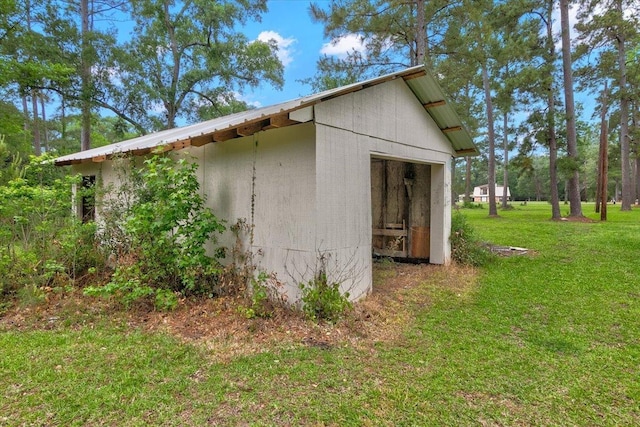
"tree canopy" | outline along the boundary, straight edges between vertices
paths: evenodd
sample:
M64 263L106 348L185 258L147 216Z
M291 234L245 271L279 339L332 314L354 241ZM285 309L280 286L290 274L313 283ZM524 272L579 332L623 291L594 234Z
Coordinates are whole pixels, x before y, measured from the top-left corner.
M553 219L560 216L559 199L571 199L571 215L580 215L579 203L592 197L588 184L596 172L586 168L592 163L580 144L594 144L595 127L600 125L598 95L608 86L607 135L614 142L609 153L610 192L627 210L640 196L640 0L517 0L506 2L490 0L334 0L310 3L309 17L323 26L325 38L335 43L344 40L356 41L360 46L342 56L323 55L305 81L314 91L331 88L417 64L427 64L449 95L481 151L481 158L455 162L462 172L455 175L454 191L469 194L475 184L512 184L514 197L523 197L517 189L522 177L549 175L534 196L551 200ZM61 154L109 143L115 140L248 109L238 94L264 83L280 88L285 82L275 43L249 39L243 32L244 24L259 20L267 10L267 0L136 0L127 2L120 0L0 0L0 92L2 96L0 123L2 167L7 169L44 150ZM490 214L498 213L492 201ZM541 157L549 164L541 169Z

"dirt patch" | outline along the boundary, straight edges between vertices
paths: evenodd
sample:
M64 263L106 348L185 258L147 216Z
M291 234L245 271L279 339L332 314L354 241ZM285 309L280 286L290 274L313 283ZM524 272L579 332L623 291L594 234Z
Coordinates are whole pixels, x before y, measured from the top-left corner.
M355 304L353 310L336 324L324 323L317 324L306 319L298 312L282 308L275 309L271 317L247 319L242 309L244 302L241 298L225 297L210 299L184 299L174 312L159 312L142 305L126 311L110 302L84 296L79 290L62 293L44 289L44 302L33 306L11 308L0 317L0 330L27 330L92 327L107 322L129 329L140 329L145 331L167 333L183 341L207 348L213 359L224 362L240 356L300 345L325 349L346 345L374 350L374 343L394 341L399 338L418 311L431 304L430 298L434 288L447 288L459 296L467 294L475 288L476 272L472 269L450 266L418 265L382 263L374 265L374 288L372 294Z

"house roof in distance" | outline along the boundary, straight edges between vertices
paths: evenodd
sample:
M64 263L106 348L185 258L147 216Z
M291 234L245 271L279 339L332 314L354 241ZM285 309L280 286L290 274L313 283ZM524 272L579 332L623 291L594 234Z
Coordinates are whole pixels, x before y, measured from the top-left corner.
M250 110L182 127L157 132L116 143L60 157L55 160L55 164L60 166L88 162L100 162L119 154L143 155L160 148L165 151L174 150L251 135L262 130L293 125L301 122L300 118L291 113L340 96L393 80L402 78L450 142L457 156L477 155L478 151L470 135L434 77L422 66L417 66L383 76L265 107Z

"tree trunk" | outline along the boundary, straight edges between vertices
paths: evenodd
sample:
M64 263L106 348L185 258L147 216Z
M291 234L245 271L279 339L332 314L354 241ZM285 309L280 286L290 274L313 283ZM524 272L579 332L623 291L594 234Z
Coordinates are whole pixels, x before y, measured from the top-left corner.
M579 175L577 163L578 159L574 94L572 69L571 48L569 16L569 0L560 0L562 43L562 53L566 118L567 136L567 150L568 156L574 163L574 169L570 174L568 186L568 194L570 206L570 217L582 217L579 183Z
M465 203L470 203L472 202L471 195L472 190L471 183L471 158L470 156L466 156L465 185Z
M61 115L60 119L61 133L61 139L65 141L67 133L66 112L66 103L64 97L62 97L60 107Z
M635 199L635 203L637 207L640 203L640 157L636 157L634 160L635 170L635 174L634 176L636 192ZM638 156L638 154L635 155Z
M25 136L29 130L30 124L30 115L28 107L27 95L23 95L22 98L22 107L24 120L23 125L23 129L25 132Z
M38 95L36 91L32 89L31 98L32 102L33 118L33 127L32 125L33 133L33 140L34 152L36 156L42 155L40 134L38 122L39 121L38 102Z
M629 96L627 92L626 50L624 30L620 29L616 37L617 45L619 76L619 87L621 96L620 101L620 138L621 160L621 173L622 193L621 210L626 211L631 210L631 181L630 158L630 148L628 122L629 122ZM616 1L616 9L621 20L625 19L624 18L622 6L622 0Z
M558 187L557 160L558 149L555 122L555 100L554 79L553 74L550 77L547 89L547 111L549 156L550 190L550 202L552 209L552 220L559 220L561 216ZM553 36L552 20L554 4L554 1L549 1L548 6L546 23L547 37L547 43L550 65L554 68L554 64L556 57L555 44Z
M415 0L416 8L416 32L415 36L416 40L416 57L415 59L416 63L411 65L420 65L425 64L426 48L426 27L425 4L425 0Z
M91 100L91 65L89 47L89 0L80 0L81 29L81 70L80 70L81 84L81 152L91 148Z
M598 179L598 194L596 202L596 208L600 207L600 217L601 221L607 221L607 189L608 181L607 177L608 171L608 129L607 122L608 100L608 86L605 80L605 87L604 87L601 99L601 118L599 160Z
M549 145L549 157L550 179L550 201L552 209L552 219L559 220L561 216L558 187L557 158L558 149L557 146L557 140L555 128L555 103L553 87L550 87L548 94L548 100L549 115L548 119L549 127L548 131Z
M493 111L488 72L486 63L482 63L482 75L487 117L488 139L488 182L489 216L497 216L497 209L495 196L495 137Z
M637 137L633 144L634 148L634 152L635 156L634 160L635 166L634 176L635 188L635 195L634 199L637 206L640 202L640 142ZM632 127L633 131L629 131L636 135L640 135L640 109L636 103L631 103L631 110L634 112L631 114L632 122Z
M508 207L508 202L507 198L508 194L508 115L506 112L504 115L504 131L503 146L504 150L503 173L503 185L502 204L502 208L505 209Z
M44 93L41 90L40 95L41 112L42 118L42 142L46 153L49 151L48 140L47 124L46 120L45 97Z

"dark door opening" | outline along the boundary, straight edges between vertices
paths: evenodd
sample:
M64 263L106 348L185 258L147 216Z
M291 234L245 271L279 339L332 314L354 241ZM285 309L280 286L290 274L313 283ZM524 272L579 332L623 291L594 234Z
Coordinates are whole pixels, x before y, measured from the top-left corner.
M83 176L82 181L81 205L82 211L82 222L85 223L95 220L95 184L96 178L94 174L90 176Z
M390 257L401 260L428 260L430 251L431 170L429 165L373 158L371 164L372 224L372 243L374 256Z

